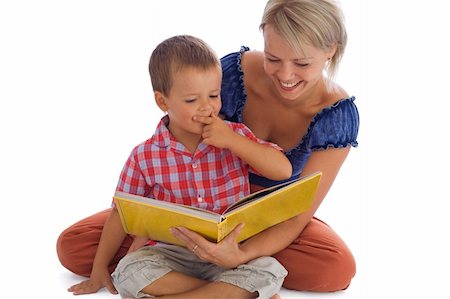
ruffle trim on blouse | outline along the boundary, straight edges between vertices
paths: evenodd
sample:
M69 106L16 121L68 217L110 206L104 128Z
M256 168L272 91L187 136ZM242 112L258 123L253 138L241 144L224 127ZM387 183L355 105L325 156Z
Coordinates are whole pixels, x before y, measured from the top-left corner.
M304 148L306 142L311 136L313 130L316 124L323 116L331 111L336 109L344 103L349 102L354 102L356 97L352 96L351 97L345 98L338 101L332 105L324 108L315 115L312 120L308 127L307 132L303 137L300 143L295 147L287 151L285 151L285 155L288 156L292 154L293 152L298 151ZM359 142L355 141L344 142L338 143L329 143L323 146L310 147L314 151L317 150L323 150L331 148L344 148L350 146L357 147Z
M241 89L243 95L241 99L241 102L237 109L236 113L238 117L238 122L243 122L242 112L246 101L247 99L247 94L244 83L244 75L241 64L241 61L243 53L250 50L250 48L245 46L241 46L240 50L237 56L236 55L236 60L237 70L239 74L239 81Z
M324 150L331 148L336 148L334 149L340 148L344 148L350 146L356 147L358 146L358 142L356 141L352 142L350 142L338 144L335 144L331 143L325 146L319 147L313 147L312 149L313 151Z
M356 98L353 96L339 100L334 104L324 108L315 115L308 127L307 132L303 137L299 144L293 148L285 152L285 156L289 156L300 150L302 151L307 150L305 144L311 137L311 135L316 124L326 114L333 110L338 109L340 105L342 105L347 102L353 102ZM243 54L251 49L246 46L241 46L239 52L235 54L236 75L240 88L241 96L237 98L239 102L236 108L235 114L238 122L243 122L243 118L242 114L247 98L247 94L244 81L244 74L241 63ZM330 142L323 146L311 146L310 150L322 150L330 148L343 148L349 146L358 147L358 142L356 141L357 131L357 127L356 128L356 133L352 133L355 135L355 141L341 142L334 143ZM359 119L355 119L358 123L356 126L360 126L359 125Z

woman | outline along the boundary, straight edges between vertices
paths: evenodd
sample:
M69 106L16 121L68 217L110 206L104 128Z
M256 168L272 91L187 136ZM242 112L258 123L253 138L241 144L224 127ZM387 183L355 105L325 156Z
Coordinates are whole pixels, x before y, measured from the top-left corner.
M349 97L345 90L332 81L346 46L347 37L341 12L334 2L327 0L270 0L266 6L260 27L264 36L264 52L251 51L243 46L240 52L230 54L222 58L223 79L222 86L222 112L229 120L245 123L259 138L276 143L283 148L293 167L293 178L321 170L323 174L319 189L312 208L308 212L274 227L243 243L236 251L236 260L241 263L263 255L274 255L289 272L283 286L290 289L327 292L346 289L355 273L355 264L351 252L335 232L323 222L313 217L336 177L352 146L357 146L356 140L359 124L358 112L353 97ZM278 183L253 174L250 179L253 191ZM205 246L207 252L217 252L212 247L190 232L184 239L190 247L200 243L199 249ZM222 260L230 259L229 255L217 257L205 255L205 259L220 264ZM323 75L324 69L329 76Z
M346 289L355 273L355 265L353 257L346 245L330 227L313 216L325 197L353 145L358 146L356 141L359 124L358 112L354 103L354 97L350 97L343 88L334 83L333 79L346 45L347 38L341 11L331 0L268 0L260 27L264 36L264 52L251 51L243 46L240 52L230 54L222 58L223 79L222 88L222 113L226 119L246 124L259 138L276 143L283 148L293 167L293 178L317 171L322 171L322 180L312 208L307 212L271 228L240 244L229 238L219 244L210 243L195 233L185 230L175 230L175 235L186 243L187 248L196 248L195 253L204 260L226 267L235 267L261 256L274 256L289 272L282 286L291 289L326 292ZM89 276L102 227L110 211L105 211L80 221L62 233L58 241L58 254L62 264L70 270L78 274ZM114 292L110 279L105 277L78 287L77 293L94 292L104 286ZM278 183L253 175L250 180L253 191ZM110 264L109 273L113 271L118 261L127 251L131 243L131 238L127 238Z

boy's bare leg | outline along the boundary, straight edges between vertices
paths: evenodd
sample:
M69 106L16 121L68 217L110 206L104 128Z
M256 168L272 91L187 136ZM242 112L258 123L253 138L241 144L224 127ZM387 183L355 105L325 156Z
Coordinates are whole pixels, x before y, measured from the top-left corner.
M155 281L151 284L145 287L141 292L155 296L159 296L177 294L182 293L196 289L209 283L209 282L178 272L172 271Z
M223 282L210 282L195 278L182 273L172 271L167 274L146 287L141 292L152 295L156 298L175 299L181 298L185 299L194 298L196 299L207 298L257 298L257 292L251 293L239 287ZM277 294L271 297L271 299L281 299L281 297Z
M233 285L227 283L221 282L212 282L193 290L182 293L157 297L155 298L168 299L193 299L232 298L241 298L239 299L256 298L257 296L257 292L251 293L243 289Z
M191 298L195 299L228 298L257 298L257 293L251 293L239 287L223 282L210 282L202 280L177 272L169 272L169 273L144 288L142 292L157 297L155 298L176 299L182 298L187 299Z

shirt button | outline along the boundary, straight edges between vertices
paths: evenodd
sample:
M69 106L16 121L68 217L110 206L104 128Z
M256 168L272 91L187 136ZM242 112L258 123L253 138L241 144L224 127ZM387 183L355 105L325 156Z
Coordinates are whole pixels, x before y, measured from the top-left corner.
M198 165L197 163L193 163L192 166L192 168L196 169Z
M199 201L197 202L203 202L203 201L202 197L198 196L197 200Z

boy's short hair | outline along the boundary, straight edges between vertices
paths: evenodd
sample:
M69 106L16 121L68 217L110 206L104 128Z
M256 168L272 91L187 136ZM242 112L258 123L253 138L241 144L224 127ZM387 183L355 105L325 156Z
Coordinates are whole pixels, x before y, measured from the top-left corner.
M220 62L216 54L207 43L200 39L189 35L178 35L167 39L160 43L154 50L151 55L149 63L149 70L152 86L154 91L158 91L165 95L169 95L173 82L173 77L175 73L189 67L194 67L206 70L212 67L221 67Z

